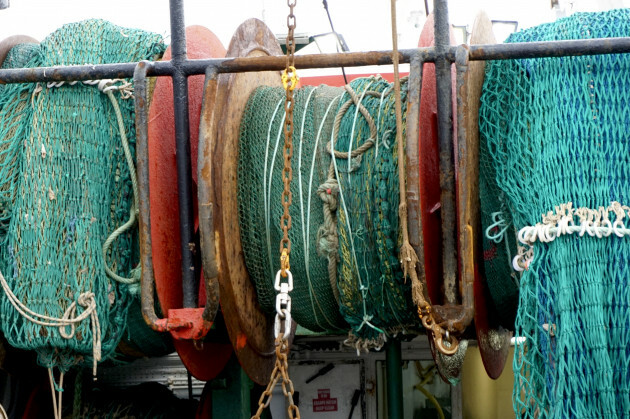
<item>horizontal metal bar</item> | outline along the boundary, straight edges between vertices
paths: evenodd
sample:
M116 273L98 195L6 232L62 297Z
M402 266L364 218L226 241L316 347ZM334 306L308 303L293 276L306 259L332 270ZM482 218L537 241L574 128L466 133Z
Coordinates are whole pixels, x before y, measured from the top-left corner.
M630 37L623 38L606 38L579 40L553 41L500 44L474 45L470 45L469 60L494 60L524 58L569 56L596 55L622 53L630 53Z
M630 52L630 37L628 38L615 38L504 44L476 45L470 46L469 60L491 60L561 56L594 55ZM0 69L0 84L10 83L62 81L119 78L132 78L136 63L111 64L30 68L26 69ZM228 73L285 69L286 56L265 56L258 57L188 60L182 62L181 67L187 75L204 74L207 67L215 66L217 73ZM361 52L301 55L295 57L295 64L297 68L305 69L310 68L356 67L372 65L387 65L392 63L391 51ZM454 62L457 47L453 46L439 53L432 47L400 50L400 63L408 63L416 53L425 62L433 62L439 54L445 54L449 61ZM175 72L171 61L156 61L146 76L169 76Z
M132 78L137 63L121 63L116 64L46 67L19 69L0 69L0 84L7 83L40 82L82 80L113 78ZM205 74L206 68L213 65L218 73L231 73L255 71L266 71L281 70L286 67L286 56L262 56L258 57L186 60L179 63L179 67L188 75ZM311 68L332 68L342 66L353 66L386 65L392 63L391 51L373 51L365 52L302 55L295 57L295 66L302 69ZM426 61L431 61L435 58L433 48L409 49L399 51L401 63L409 63L413 55L418 54ZM149 70L147 76L162 76L173 75L175 69L171 61L157 61Z
M45 67L14 69L4 69L0 70L0 84L7 83L42 82L84 80L115 79L116 78L129 78L133 77L135 68L138 63L117 63L115 64ZM146 76L165 76L173 73L173 67L171 61L166 61L162 62L158 61L151 68L151 73Z

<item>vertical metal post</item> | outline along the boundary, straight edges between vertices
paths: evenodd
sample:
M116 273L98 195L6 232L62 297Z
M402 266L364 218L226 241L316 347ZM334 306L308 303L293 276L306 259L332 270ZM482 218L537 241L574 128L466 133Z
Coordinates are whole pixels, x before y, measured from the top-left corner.
M421 198L420 194L419 151L419 137L420 103L424 60L417 54L411 58L408 85L406 131L406 150L405 155L406 159L407 175L406 183L409 239L410 243L416 252L419 261L416 267L420 280L425 281L424 260L424 243L422 233L422 221L420 211Z
M450 31L448 17L448 0L434 0L434 20L435 24L434 33L437 56L435 61L437 92L438 132L440 155L441 218L442 224L444 289L445 303L457 304L457 256L455 235L456 225L454 151L453 138L452 97L452 84L451 63L446 57L446 53L450 46Z
M187 58L186 40L183 7L183 0L170 0L171 45L173 70L172 78L173 84L174 116L176 139L176 154L178 185L178 200L179 206L183 303L183 308L197 308L197 301L198 285L196 281L194 262L194 256L195 252L192 183L188 106L188 80L182 64Z
M386 351L386 374L387 396L388 419L403 419L403 405L402 401L403 397L402 374L402 366L401 343L399 339L393 339L387 344Z

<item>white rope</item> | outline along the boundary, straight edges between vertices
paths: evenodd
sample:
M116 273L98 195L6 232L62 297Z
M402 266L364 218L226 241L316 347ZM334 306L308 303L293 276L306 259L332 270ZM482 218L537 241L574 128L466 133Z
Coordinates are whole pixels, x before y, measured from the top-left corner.
M55 419L62 419L62 403L63 387L63 383L64 373L60 372L59 386L55 383L52 368L48 368L49 379L51 387L53 403L53 411Z
M60 336L65 339L72 339L75 333L76 325L90 316L92 329L93 345L93 375L96 375L97 364L101 359L101 333L99 319L98 321L97 307L93 292L84 292L74 301L68 307L61 318L57 318L37 313L30 309L23 303L18 298L11 290L6 280L0 271L0 284L9 301L18 312L26 319L38 325L50 327L58 327ZM86 309L76 317L77 304ZM69 332L65 329L70 328Z
M120 91L122 99L128 99L133 98L133 85L129 82L123 79L115 78L117 79L88 80L80 82L86 85L95 86L103 93L107 93L113 91ZM48 82L46 85L47 88L58 88L66 84L71 86L76 85L80 81L72 81L68 82L62 81L57 82Z
M630 217L630 207L623 205L613 200L608 207L601 206L595 209L585 207L573 208L572 201L555 207L555 211L550 211L542 215L543 222L521 228L518 233L518 240L526 247L519 247L519 252L513 260L513 266L515 270L521 271L528 268L533 258L533 246L535 242L548 243L563 235L577 234L581 237L587 234L593 237L602 238L614 235L621 238L630 235L630 228L626 228L623 218ZM610 213L614 214L614 221L610 219Z

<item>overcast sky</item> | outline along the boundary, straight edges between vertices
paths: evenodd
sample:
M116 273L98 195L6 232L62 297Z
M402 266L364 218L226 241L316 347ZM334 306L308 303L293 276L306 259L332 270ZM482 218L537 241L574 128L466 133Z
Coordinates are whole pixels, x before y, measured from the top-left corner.
M167 0L10 0L10 8L0 11L0 40L12 34L27 34L40 40L63 24L89 18L97 17L109 20L121 26L141 28L159 33L165 36L169 35L169 13ZM265 21L275 34L286 34L286 17L288 9L284 0L185 0L185 25L199 24L205 26L214 32L226 47L236 27L247 18L256 17ZM328 0L329 7L336 30L343 34L350 49L354 51L391 49L391 36L389 6L389 0ZM470 31L476 12L480 9L485 10L491 19L519 21L519 28L529 27L539 23L554 20L559 13L551 9L549 0L451 0L449 4L450 21L456 25L468 25ZM424 0L398 0L399 48L411 48L416 46L425 17ZM331 31L321 0L297 0L295 11L297 19L297 33L319 34ZM597 10L630 5L630 0L562 0L564 10Z

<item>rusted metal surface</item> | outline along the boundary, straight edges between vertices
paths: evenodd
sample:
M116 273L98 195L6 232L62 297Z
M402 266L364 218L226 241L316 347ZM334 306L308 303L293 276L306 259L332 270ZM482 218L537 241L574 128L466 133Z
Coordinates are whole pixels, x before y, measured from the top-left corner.
M424 247L422 232L422 220L420 206L421 197L420 193L419 130L420 108L423 60L418 56L414 56L411 61L408 85L406 128L406 148L405 152L407 173L406 182L407 208L408 218L409 241L416 253L418 260L416 267L418 277L422 283L426 282L425 270Z
M477 45L470 48L469 60L492 60L577 55L592 55L622 53L630 53L630 38L609 38L601 39L557 41L503 44ZM83 80L132 77L137 63L120 63L116 64L88 65L59 67L45 67L22 69L0 69L0 84L11 83ZM243 57L239 58L186 60L181 63L181 68L187 75L204 74L207 67L214 66L218 73L232 73L283 69L286 57L280 56L268 57ZM373 65L387 65L392 63L391 51L361 52L301 55L296 57L295 64L298 69L314 68L355 67ZM413 56L419 54L424 62L433 62L439 54L433 47L399 50L401 63L409 63ZM147 76L169 76L175 71L171 61L154 63ZM455 59L456 47L451 47L441 52L452 63Z
M149 158L147 82L146 77L147 71L154 63L146 61L138 64L134 77L137 143L136 149L139 192L139 208L140 252L142 272L141 289L142 314L148 325L156 331L169 332L175 338L174 344L182 361L192 375L201 380L209 380L218 374L229 359L232 352L231 345L223 343L210 343L203 340L213 323L201 314L206 308L181 309L168 310L168 318L158 318L155 312L155 284L151 230L150 185ZM206 307L216 313L216 301L206 298ZM212 294L211 290L206 290L206 297Z
M193 189L189 192L192 203L192 219L191 226L196 230L198 224L196 184L197 178L198 131L204 85L204 75L189 76L188 83L187 108L182 109L188 113L188 131L190 145L185 152L178 150L178 145L174 97L175 90L172 80L166 77L155 80L149 112L149 163L150 167L149 182L150 196L152 249L156 288L160 303L165 314L172 309L203 307L205 298L204 321L213 322L219 306L219 291L216 271L205 272L202 268L197 235L192 242L193 246L186 246L186 255L181 250L182 235L181 231L182 213L178 205L172 205L180 200L182 179L178 172L182 154L190 155L188 164L192 182L188 189ZM216 36L209 30L200 26L193 26L186 29L187 56L192 58L225 57L225 49ZM188 284L188 291L181 268L187 264L183 256L189 256L192 247L194 251L194 272L187 267L183 271L194 273L194 284ZM163 59L171 59L173 51L170 46L164 53ZM190 237L184 243L190 243Z
M437 94L438 133L440 179L441 199L442 249L443 291L445 303L456 304L458 300L457 283L457 256L455 230L456 226L455 191L455 175L454 160L452 106L452 69L451 63L444 54L450 47L450 26L448 20L448 8L446 0L434 0L435 48L438 54L435 63Z
M177 87L174 103L178 120L176 124L178 156L181 160L179 177L183 183L178 201L183 214L182 231L186 231L180 244L190 271L193 250L191 212L190 154L187 158L188 118L185 90L187 76L207 73L206 97L217 92L216 74L279 70L285 67L285 58L278 50L268 54L256 54L224 59L187 59L183 18L183 1L171 0L171 30L175 53L171 61L0 70L0 83L60 81L134 77L136 93L137 160L140 189L140 235L142 274L142 303L144 320L155 330L162 331L180 329L189 323L186 316L176 312L171 320L157 318L154 307L154 291L149 204L147 106L146 76L172 76ZM630 53L630 38L617 38L525 43L473 45L468 52L448 45L448 24L446 0L435 0L436 12L440 17L436 21L437 47L400 50L400 63L412 62L411 86L422 81L422 63L437 61L440 104L439 116L442 169L441 173L442 197L441 208L445 241L444 256L446 305L435 307L436 316L448 330L460 333L470 321L473 294L470 278L480 275L468 267L475 241L474 221L462 219L466 212L460 207L470 200L475 191L460 187L459 231L460 289L456 285L457 263L455 245L456 208L455 203L455 168L453 144L448 139L452 119L450 85L448 75L451 63L457 60L461 66L467 60L508 59L576 55ZM207 323L214 315L218 302L215 281L225 269L232 275L241 273L227 264L226 253L230 251L234 258L230 264L242 257L234 243L224 243L235 238L225 236L227 224L234 233L233 220L215 218L224 202L217 203L216 199L230 193L222 183L230 176L225 170L208 163L205 170L212 187L212 176L220 175L217 189L210 188L204 198L201 232L204 250L203 265L208 271L205 280L207 302L202 317ZM296 68L321 68L392 64L391 51L366 52L306 55L295 57ZM251 370L260 367L257 361L265 360L268 354L263 345L257 347L255 339L245 335L252 319L238 319L240 311L257 304L253 300L233 307L229 316L244 322L234 327L240 331L232 340L236 348L245 349L240 358ZM419 208L420 198L416 185L419 180L411 175L407 185L412 246L422 249L422 220L415 208ZM193 273L185 273L186 306L196 305L196 290ZM466 149L463 139L458 145L460 176L459 185L469 184L470 179L463 156ZM225 159L225 149L215 141L207 151ZM418 167L418 156L408 155L407 162L410 168ZM409 138L418 140L417 123L408 132ZM264 316L254 320L264 329L262 336L266 333ZM411 116L419 112L410 101ZM461 138L467 138L466 127L461 127ZM463 83L459 88L460 98L466 91ZM413 142L407 142L408 150L413 149ZM235 293L244 293L243 289L237 287ZM0 43L0 63L3 58ZM416 94L411 90L409 100ZM420 249L418 257L425 256ZM207 158L209 153L199 157ZM462 304L457 304L459 296Z
M0 84L7 83L83 80L113 78L128 78L132 76L137 63L112 64L29 68L25 69L6 69L0 70ZM215 67L218 73L234 73L283 70L286 63L286 57L279 55L271 56L237 57L218 59L188 59L179 63L180 70L187 75L204 74L208 66ZM387 65L392 63L391 51L370 51L363 52L300 55L295 57L295 65L297 69L316 68L332 68L341 66L352 67L375 65ZM413 55L420 55L426 61L433 61L434 51L430 48L422 49L407 49L399 50L400 63L408 63ZM166 76L171 75L176 71L173 61L157 61L148 71L147 76Z
M553 57L566 56L596 55L620 53L630 53L630 37L622 38L604 38L579 40L551 41L520 43L475 45L471 45L469 55L469 60L497 60L521 58Z
M166 328L170 332L172 337L177 340L191 340L198 341L206 336L212 326L212 322L204 321L202 318L202 313L205 308L183 308L181 309L172 309L168 311L168 315Z
M145 60L137 64L134 76L135 109L136 123L136 166L138 183L139 203L139 237L141 268L141 297L142 313L145 320L152 329L161 332L166 331L165 319L159 319L155 312L155 304L154 295L155 289L150 228L150 204L148 156L148 93L146 76L149 68L154 64Z
M188 75L184 71L183 64L187 58L186 32L184 22L183 1L170 0L171 46L171 62L174 70L172 76L176 158L178 199L182 290L183 297L182 308L193 308L197 307L199 285L197 279L195 261L195 251L193 201L197 199L193 195L193 188L190 146Z
M260 85L281 86L280 72L262 72L241 74L222 74L215 80L209 79L205 89L200 128L200 139L198 169L199 211L201 220L213 219L213 229L203 226L200 231L204 245L202 249L204 261L215 256L218 267L222 309L231 341L241 365L251 379L260 384L266 384L273 368L275 351L273 324L273 315L263 312L256 298L255 289L247 273L241 242L238 220L237 184L236 179L240 123L245 106L251 92ZM280 54L281 50L270 30L260 20L250 19L239 26L228 48L227 56L258 57ZM211 254L205 244L214 239L215 253Z

